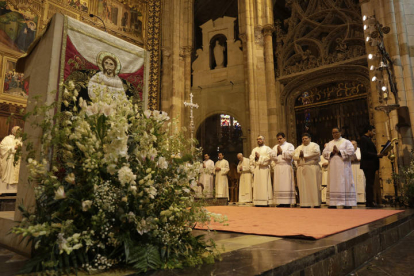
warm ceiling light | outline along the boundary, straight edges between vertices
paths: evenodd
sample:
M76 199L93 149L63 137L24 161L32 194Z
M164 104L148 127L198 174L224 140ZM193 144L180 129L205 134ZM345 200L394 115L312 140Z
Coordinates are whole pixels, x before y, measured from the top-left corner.
M384 92L388 89L387 88L386 86L382 86L381 90L382 88L382 92L383 90Z
M371 65L370 68L371 71L375 70L375 66L373 65Z
M367 18L367 17L365 14L362 18L364 22Z
M366 38L366 42L369 42L370 41L370 37L368 35Z
M369 27L366 25L364 25L363 28L365 30Z
M368 57L368 59L373 59L374 55L373 57L373 54L369 54Z
M378 79L377 78L375 75L372 79L373 83L374 82Z

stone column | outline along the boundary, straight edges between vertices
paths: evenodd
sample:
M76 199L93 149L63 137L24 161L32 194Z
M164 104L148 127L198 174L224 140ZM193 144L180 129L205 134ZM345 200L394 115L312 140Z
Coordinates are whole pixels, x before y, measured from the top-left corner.
M161 95L161 110L168 112L170 117L178 119L179 121L177 132L186 124L186 119L184 115L184 102L186 93L189 94L191 77L191 56L193 28L193 24L192 20L193 16L193 0L162 0L162 58L163 56Z
M258 135L263 135L266 139L266 144L269 145L269 124L268 114L266 85L266 78L264 54L264 43L262 31L264 27L256 24L255 20L260 23L262 22L262 1L258 2L251 0L239 0L239 23L240 31L243 42L243 51L245 59L246 73L246 88L248 92L249 98L250 124L250 135L251 147L256 147L256 139Z
M409 56L410 55L407 44L407 39L408 35L406 26L404 10L404 3L400 0L373 0L361 2L361 7L362 15L370 16L375 14L376 19L385 26L390 27L390 33L384 35L384 44L394 64L395 78L398 91L398 98L400 106L408 106L411 113L409 117L413 117L414 106L410 101L413 97L413 82L412 78L413 74L413 70ZM391 112L389 118L382 111L374 111L374 120L377 132L377 147L385 143L388 138L398 138L399 142L398 149L400 157L400 166L407 162L407 153L413 148L413 140L411 127L395 127L398 123L398 116L396 111ZM392 172L391 163L387 158L383 158L380 162L380 176L383 180L384 194L394 195L394 189L393 185L386 184L386 180L391 179ZM371 88L373 104L374 108L378 106L385 105L385 102L380 102L379 97L381 92L374 83L371 83ZM367 53L376 53L376 49L368 43L366 45ZM389 121L391 132L391 137L388 136L385 125ZM394 98L391 94L388 104L394 104ZM373 78L373 71L370 71L370 77ZM411 126L413 121L411 120Z
M191 57L192 47L190 46L185 46L181 48L180 52L180 56L184 63L184 88L182 101L188 100L190 96L189 96L191 92ZM190 113L190 108L185 108L183 104L181 113L186 115L182 118L183 123L182 126L187 126L188 132L188 137L190 137L190 130L188 126L190 126L190 119L189 121Z
M267 25L263 27L264 40L264 44L265 66L266 73L267 95L268 102L267 107L268 111L269 131L268 146L274 146L277 141L276 135L280 129L279 128L277 115L277 103L275 82L274 61L273 47L272 34L275 30L273 25Z

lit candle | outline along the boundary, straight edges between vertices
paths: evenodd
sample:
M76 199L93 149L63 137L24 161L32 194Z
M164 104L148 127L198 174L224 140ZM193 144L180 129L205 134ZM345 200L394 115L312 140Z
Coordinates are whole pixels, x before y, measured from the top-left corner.
M385 127L388 141L389 140L390 140L389 134L388 123L389 122L385 122Z

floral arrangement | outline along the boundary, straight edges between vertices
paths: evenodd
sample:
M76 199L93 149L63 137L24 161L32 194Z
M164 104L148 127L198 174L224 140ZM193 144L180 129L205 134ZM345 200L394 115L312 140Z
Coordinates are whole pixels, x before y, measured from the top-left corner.
M401 197L403 204L412 208L414 207L414 154L413 150L410 154L410 163L408 166L404 167L399 167L399 169L398 173L393 175L394 180L398 183L401 188ZM391 180L388 182L391 183Z
M29 181L34 186L36 203L34 212L21 207L24 219L12 232L27 238L32 244L33 256L21 272L26 273L35 271L83 269L88 271L109 269L114 266L124 264L131 266L138 271L153 269L177 268L211 262L218 256L213 243L191 233L196 223L208 223L212 217L219 221L225 221L223 217L207 212L199 203L195 202L192 187L196 186L200 163L196 161L200 154L178 130L171 134L167 131L176 125L168 122L169 118L165 112L147 110L142 113L137 105L108 91L95 91L100 97L89 103L78 97L78 89L74 83L63 84L62 112L53 116L49 114L58 107L56 103L48 106L35 103L35 109L27 116L34 119L32 124L42 129L40 153L35 151L32 143L26 142L27 160L30 174ZM27 141L27 133L22 138Z

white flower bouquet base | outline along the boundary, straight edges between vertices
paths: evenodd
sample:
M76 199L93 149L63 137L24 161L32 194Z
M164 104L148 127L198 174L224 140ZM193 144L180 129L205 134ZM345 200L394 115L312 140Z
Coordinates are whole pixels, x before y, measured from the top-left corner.
M27 148L30 173L29 181L34 186L36 198L36 208L33 213L23 209L24 220L12 231L27 238L33 245L33 257L20 272L25 273L37 271L103 270L120 265L130 266L138 271L145 271L149 269L174 268L212 262L217 255L213 245L191 234L195 223L208 223L213 216L195 202L193 188L196 184L200 163L195 161L199 153L190 151L190 142L181 134L171 135L166 131L171 124L166 125L169 118L165 112L155 111L141 111L129 101L106 90L94 92L102 96L88 104L79 97L75 83L68 83L65 87L62 102L63 111L53 118L46 116L51 109L60 108L56 105L35 107L32 117L46 118L35 122L43 131L42 145L40 149L40 158L35 159L36 153L30 143Z

